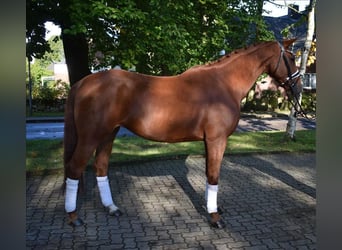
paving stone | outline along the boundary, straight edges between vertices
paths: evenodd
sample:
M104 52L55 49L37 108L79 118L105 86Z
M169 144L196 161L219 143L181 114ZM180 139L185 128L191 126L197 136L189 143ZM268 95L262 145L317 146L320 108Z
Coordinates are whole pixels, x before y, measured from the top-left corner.
M79 215L86 223L85 227L73 228L68 225L64 205L64 197L60 192L60 187L63 181L63 174L28 177L26 185L26 247L30 249L235 249L316 249L316 235L315 214L316 200L315 153L290 154L280 154L230 155L225 157L222 164L218 200L224 211L223 219L226 223L226 228L222 230L213 229L209 226L204 201L205 177L205 158L191 155L185 159L130 163L123 166L112 164L109 174L110 184L116 203L124 213L122 217L117 218L109 216L101 203L95 180L95 175L91 169L85 173L86 194L79 194L78 205Z

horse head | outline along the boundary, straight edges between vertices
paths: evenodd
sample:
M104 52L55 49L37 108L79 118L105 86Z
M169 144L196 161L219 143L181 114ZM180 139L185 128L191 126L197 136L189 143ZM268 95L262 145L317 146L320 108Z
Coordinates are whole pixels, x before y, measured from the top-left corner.
M285 89L287 93L290 92L294 96L298 96L302 90L302 86L299 71L295 63L295 56L292 52L288 50L290 45L297 39L289 39L291 40L286 40L281 43L278 42L277 50L276 54L277 54L275 61L276 63L272 62L270 66L272 68L269 73L275 80L277 84Z

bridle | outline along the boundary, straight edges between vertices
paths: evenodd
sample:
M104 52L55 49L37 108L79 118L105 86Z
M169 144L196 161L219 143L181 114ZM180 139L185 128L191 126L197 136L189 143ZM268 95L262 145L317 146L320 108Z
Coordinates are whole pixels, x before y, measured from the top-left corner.
M295 104L289 97L290 104L291 103L295 110L295 112L294 116L297 117L297 115L301 115L308 119L307 114L303 109L298 99L298 95L295 93L297 93L295 89L297 83L301 76L301 75L298 69L293 73L291 73L291 71L289 63L287 58L285 55L285 49L282 44L278 42L281 51L280 54L275 71L274 70L274 74L278 69L281 61L281 59L283 59L286 67L287 68L288 76L280 85L282 87L286 90L285 86L289 86L292 95L294 100L295 100ZM299 107L299 111L298 109L297 107Z
M294 89L293 89L297 82L300 76L300 74L299 70L298 70L293 73L291 73L291 71L289 63L287 58L285 55L285 49L282 44L278 42L278 44L281 50L280 54L275 71L274 70L274 74L278 69L281 61L281 59L283 59L287 69L288 75L284 82L282 82L280 86L283 87L287 86L286 85L290 86L290 88L293 95L294 93Z

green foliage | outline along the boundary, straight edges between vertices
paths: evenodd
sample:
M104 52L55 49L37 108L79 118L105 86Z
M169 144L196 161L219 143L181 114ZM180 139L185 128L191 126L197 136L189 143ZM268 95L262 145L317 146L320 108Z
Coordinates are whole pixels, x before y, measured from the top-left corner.
M51 50L49 43L45 39L45 32L46 32L44 24L45 22L50 20L51 16L48 14L47 16L47 9L53 7L53 1L37 1L31 0L33 1L26 1L26 9L27 13L26 18L26 57L30 60L28 61L33 61L33 57L34 58L38 59L43 57L46 52L50 52Z
M44 56L40 59L43 63L44 61L44 65L47 66L52 63L57 63L61 61L64 57L64 53L63 48L61 37L57 36L52 36L48 41L49 47L50 45L51 51L49 52L44 54Z
M70 85L67 83L60 81L62 80L53 81L47 82L43 85L39 84L34 86L32 93L32 103L33 101L34 112L55 112L59 111L60 112L64 111L64 104L70 89Z
M262 93L261 102L262 103L264 103L267 108L268 111L275 111L278 107L278 99L280 96L280 92L278 91L266 90Z
M59 99L66 99L68 94L70 90L70 86L66 83L61 81L62 80L58 80L56 81L52 81L45 83L47 84L40 85L36 85L33 89L33 96L32 96L34 100L41 100L45 102L46 104L54 102L54 100Z
M53 71L48 69L46 63L43 61L39 59L37 59L33 62L35 63L31 63L31 77L32 85L34 86L38 85L37 86L41 84L41 78L44 76L49 76L53 75ZM27 74L26 75L26 81L29 82L28 75L28 66L27 64L26 70Z
M253 87L249 92L247 96L243 101L241 110L245 112L266 111L287 110L288 110L289 102L284 98L282 96L279 90L276 91L272 90L263 90L261 93L261 97L256 97L255 92Z
M46 42L49 46L50 50L34 60L31 64L31 76L32 84L35 85L40 85L42 76L49 76L53 75L53 71L52 70L47 68L53 63L55 63L61 61L63 57L63 48L61 39L58 37L52 37ZM27 77L26 81L28 82L28 66L26 61L26 73L27 71L26 77Z
M302 98L301 105L305 112L310 113L316 113L316 106L317 102L316 97L316 92L303 92L302 94Z
M118 9L125 9L125 14L133 10L136 15L120 16L118 11L114 8L110 9L112 15L107 14L106 22L102 22L108 27L104 30L108 35L104 34L100 30L96 30L96 34L102 33L101 38L108 39L108 42L102 43L98 43L94 38L91 49L93 55L100 50L104 56L100 60L96 60L96 67L121 65L121 67L128 69L135 66L138 72L167 75L178 73L195 64L204 63L224 47L224 39L227 32L227 25L222 20L221 14L225 11L223 1L219 4L214 1L207 1L206 5L199 2L187 1L174 1L165 3L160 1L125 1L121 3L117 0L116 5Z
M60 106L63 101L66 97L70 89L69 84L65 83L60 80L56 81L51 81L42 83L42 77L51 76L55 73L49 68L55 63L61 61L63 57L63 51L62 42L59 37L52 37L47 41L48 45L49 43L50 51L45 53L39 59L35 59L31 64L31 73L32 95L33 106L34 106L36 110L41 110L41 111L53 108L54 106L56 110L61 110ZM26 73L27 78L26 80L29 84L28 73L28 64L26 68L27 74ZM27 87L27 99L29 99L29 93Z
M89 0L62 0L56 1L46 0L27 1L27 20L28 54L42 56L39 54L47 45L40 39L43 34L42 26L45 21L52 21L56 24L61 26L63 34L85 34L90 46L89 53L89 65L95 69L111 66L121 65L122 68L129 69L135 65L138 72L162 75L170 75L179 73L194 65L217 59L220 50L230 51L255 42L273 39L272 35L267 29L261 15L264 1L246 0L203 0L199 1L181 0L168 1L152 0L119 0L115 1ZM36 40L40 46L34 47Z
M266 90L262 91L261 98L254 97L254 90L251 90L246 98L242 104L241 110L245 112L258 111L288 111L292 108L292 104L286 99L282 96L279 90L275 91L271 90ZM303 109L306 113L316 113L316 103L317 105L316 96L316 92L308 92L304 91L302 94L302 98L301 105Z
M179 1L166 2L141 0L131 4L136 10L137 15L129 20L116 20L108 17L106 24L112 27L110 39L116 42L107 42L104 49L102 43L96 43L95 38L92 50L92 54L100 50L103 54L102 61L95 60L98 68L108 65L120 65L127 70L135 65L138 72L161 75L169 75L179 73L194 65L201 64L218 58L218 53L223 49L227 51L242 47L248 43L270 39L265 34L270 34L263 23L260 6L261 1L225 1L221 0L191 1ZM244 11L248 6L249 12Z

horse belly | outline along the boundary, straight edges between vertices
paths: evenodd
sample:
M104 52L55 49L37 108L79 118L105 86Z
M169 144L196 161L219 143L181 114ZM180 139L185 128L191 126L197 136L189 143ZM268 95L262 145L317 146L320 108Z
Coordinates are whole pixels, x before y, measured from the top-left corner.
M203 140L203 130L201 121L200 114L195 115L190 112L186 112L184 109L183 112L177 112L174 110L160 108L153 111L145 113L144 111L141 112L142 116L134 118L122 125L135 133L140 136L151 140L165 142L177 142L186 141Z

